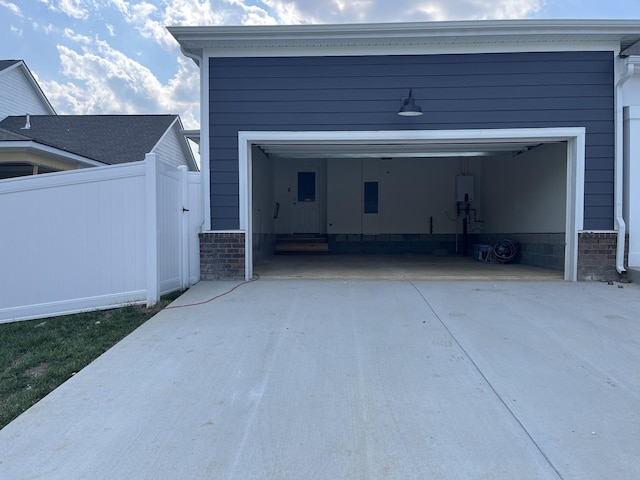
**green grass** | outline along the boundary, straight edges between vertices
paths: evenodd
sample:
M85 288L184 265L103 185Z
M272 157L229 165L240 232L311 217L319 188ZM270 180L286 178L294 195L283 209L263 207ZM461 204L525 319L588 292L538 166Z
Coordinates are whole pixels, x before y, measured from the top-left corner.
M130 306L122 308L4 324L0 324L0 429L130 333L163 308L181 293L177 292L163 297L159 303L151 309L141 306Z

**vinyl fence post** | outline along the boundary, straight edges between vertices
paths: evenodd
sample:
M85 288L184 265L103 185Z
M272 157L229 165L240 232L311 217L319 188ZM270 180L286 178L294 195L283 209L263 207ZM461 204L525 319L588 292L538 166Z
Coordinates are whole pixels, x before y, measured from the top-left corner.
M157 154L148 153L145 157L146 207L146 264L147 302L148 307L155 305L159 300L159 279L158 246L158 222L157 175Z
M191 208L189 204L188 168L184 165L179 166L181 205L180 225L181 233L180 249L181 259L181 288L186 289L189 285L190 268L189 247L190 242L189 235L189 218L191 214Z

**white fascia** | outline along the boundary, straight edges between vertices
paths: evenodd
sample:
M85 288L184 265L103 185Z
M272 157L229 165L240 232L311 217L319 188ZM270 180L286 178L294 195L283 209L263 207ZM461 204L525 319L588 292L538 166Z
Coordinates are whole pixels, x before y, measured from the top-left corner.
M617 54L621 50L618 42L570 43L551 42L547 43L532 43L461 44L423 45L399 45L365 46L307 46L299 47L288 46L264 47L235 47L209 51L209 56L223 58L236 57L299 57L339 56L414 55L467 54L500 53L587 51L613 51Z
M640 27L636 20L547 20L528 19L522 20L391 23L366 24L239 26L167 27L182 46L183 52L202 52L208 49L211 56L271 56L292 55L307 56L330 55L374 55L378 54L511 52L573 50L608 50L619 51L622 42L632 43L640 38Z
M400 145L417 144L447 144L517 142L567 142L567 192L565 238L566 242L564 280L577 281L578 232L583 230L584 212L584 179L586 131L584 127L562 127L555 128L447 130L363 131L300 131L296 132L260 131L241 131L238 135L239 158L240 230L245 232L245 277L247 281L252 278L252 178L252 159L251 154L253 145L292 144L370 145L395 143Z

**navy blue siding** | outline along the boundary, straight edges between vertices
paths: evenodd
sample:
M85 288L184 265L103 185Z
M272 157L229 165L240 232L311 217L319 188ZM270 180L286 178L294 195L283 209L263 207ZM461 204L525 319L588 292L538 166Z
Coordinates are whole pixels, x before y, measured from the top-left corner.
M403 56L237 58L210 58L210 142L212 229L233 229L239 227L238 196L237 133L241 130L286 131L445 129L559 127L586 126L585 229L611 229L613 225L614 113L613 52L549 52L490 54ZM406 95L412 87L417 103L423 107L424 116L407 118L396 115L402 97Z

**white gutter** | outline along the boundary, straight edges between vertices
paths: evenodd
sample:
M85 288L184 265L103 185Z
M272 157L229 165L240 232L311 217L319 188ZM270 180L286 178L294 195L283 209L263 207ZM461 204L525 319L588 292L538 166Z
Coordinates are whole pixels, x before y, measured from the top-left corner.
M626 61L619 60L618 65L619 78L616 84L615 97L616 110L615 125L616 136L615 143L615 166L614 170L615 178L615 185L614 189L615 201L614 213L615 219L615 228L618 233L617 241L616 260L616 269L619 274L625 273L624 259L626 238L626 224L623 217L623 189L624 179L623 175L624 167L624 130L622 90L623 85L632 77L635 71L635 65Z

